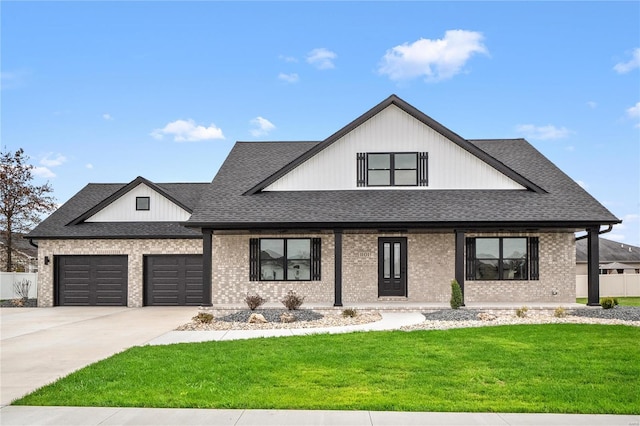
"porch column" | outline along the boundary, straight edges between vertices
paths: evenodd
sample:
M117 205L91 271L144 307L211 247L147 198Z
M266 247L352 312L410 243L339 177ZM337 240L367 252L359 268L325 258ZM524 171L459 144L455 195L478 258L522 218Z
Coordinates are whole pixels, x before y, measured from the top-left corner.
M592 227L587 229L588 235L588 251L587 255L588 259L588 299L587 306L600 306L599 298L599 226L597 227Z
M465 232L460 230L455 230L455 279L459 284L462 292L463 300L464 302L464 290L465 268L464 256L465 254Z
M212 237L213 229L203 229L203 305L206 306L212 306L212 256Z
M335 298L334 305L336 307L343 307L342 300L342 242L343 230L334 230L334 240L335 250L334 248L335 257L334 264L335 262L334 271L335 272L334 283Z

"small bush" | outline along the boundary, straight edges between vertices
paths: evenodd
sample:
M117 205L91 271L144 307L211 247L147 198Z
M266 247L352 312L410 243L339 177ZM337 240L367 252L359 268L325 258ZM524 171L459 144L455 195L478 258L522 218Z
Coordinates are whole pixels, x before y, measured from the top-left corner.
M250 310L253 311L262 305L267 301L263 298L257 294L258 293L252 295L248 293L247 294L244 300Z
M561 318L563 318L567 316L567 313L565 308L563 307L557 307L554 312L554 317Z
M213 316L211 313L203 312L199 312L197 315L192 318L193 320L198 322L207 324L212 322L213 320Z
M516 316L522 318L527 317L528 307L524 306L522 307L517 309L516 312Z
M303 304L305 297L303 296L299 296L291 289L288 293L281 301L285 307L289 310L296 310Z
M14 292L19 298L27 300L28 298L31 285L31 281L26 279L22 279L24 280L14 282L13 288L14 286Z
M460 308L463 304L463 298L461 288L458 282L454 279L451 283L451 293L450 305L452 309L456 309Z
M610 309L614 308L617 304L617 300L609 297L610 298L604 298L600 300L600 303L603 309Z
M343 317L348 318L354 318L359 315L358 314L357 310L354 308L347 308L343 310L342 315Z

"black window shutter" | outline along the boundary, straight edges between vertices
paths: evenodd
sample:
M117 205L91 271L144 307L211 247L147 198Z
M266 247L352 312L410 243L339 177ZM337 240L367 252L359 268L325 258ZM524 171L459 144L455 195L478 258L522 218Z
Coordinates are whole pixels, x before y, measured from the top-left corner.
M475 238L466 238L466 280L476 280L475 271L476 246L476 242Z
M260 253L259 244L259 238L251 238L249 247L250 249L249 257L250 265L249 269L250 281L259 281L259 257Z
M366 180L367 172L367 158L366 153L357 153L357 187L365 187L367 184Z
M530 276L530 280L539 280L539 237L529 237L529 258L530 266L529 264Z
M426 152L419 153L418 170L418 186L428 186L428 153Z
M317 281L321 280L321 238L312 238L311 259L311 281Z

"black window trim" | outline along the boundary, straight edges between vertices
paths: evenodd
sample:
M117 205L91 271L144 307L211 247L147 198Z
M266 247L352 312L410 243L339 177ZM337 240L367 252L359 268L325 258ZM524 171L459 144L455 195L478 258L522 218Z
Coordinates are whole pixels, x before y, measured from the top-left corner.
M399 151L395 152L375 152L357 153L356 156L357 163L356 168L356 187L388 188L395 187L406 187L411 188L429 185L428 174L428 152L406 151ZM395 185L395 172L403 170L415 170L416 174L415 184ZM416 157L416 168L395 168L395 156L398 154L414 154ZM375 185L369 183L369 172L372 170L389 170L389 184ZM389 169L369 169L369 155L377 155L389 155Z
M477 237L468 237L466 240L466 280L473 281L535 281L539 280L539 237L517 236L479 236ZM526 239L527 252L525 261L527 266L527 276L522 278L503 278L503 271L504 261L512 259L503 257L503 239ZM476 263L478 260L476 250L476 239L499 239L499 245L498 270L497 278L489 280L476 278Z
M313 237L290 237L286 238L280 237L265 237L263 238L250 238L249 269L249 277L250 281L278 282L313 281L321 281L321 238ZM310 275L308 279L288 279L287 274L287 244L288 240L308 240L310 244ZM284 249L283 264L283 279L263 279L261 275L261 268L260 249L262 240L283 240Z
M141 197L136 197L136 211L149 211L150 209L150 197L148 196L139 196ZM146 200L146 208L143 208L140 206L140 202L144 200Z
M418 152L409 151L411 152L370 152L366 153L367 160L367 164L366 173L367 179L366 186L371 187L393 187L397 186L406 187L411 187L418 186L419 163L420 159ZM368 179L369 171L373 170L389 170L389 175L390 181L389 185L373 185L369 183ZM398 170L415 170L416 174L416 184L400 185L395 185L395 172ZM395 167L395 154L414 154L416 157L416 167L409 169L403 168L399 169ZM369 155L389 155L389 169L371 169L369 166Z

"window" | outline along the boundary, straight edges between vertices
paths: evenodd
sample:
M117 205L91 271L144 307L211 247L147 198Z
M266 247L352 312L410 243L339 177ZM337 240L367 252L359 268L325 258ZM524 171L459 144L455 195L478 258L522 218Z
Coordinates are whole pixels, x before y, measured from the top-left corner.
M136 210L141 211L145 211L150 210L150 197L136 197Z
M357 153L357 186L361 187L368 186L428 186L427 171L428 153L414 153Z
M259 239L255 238L250 240L250 281L299 281L320 280L320 238L267 238Z
M466 245L466 279L471 280L538 280L538 247L539 243L537 237L479 237L477 238L467 238Z

